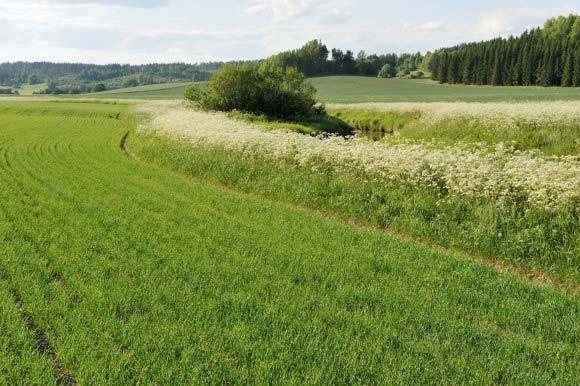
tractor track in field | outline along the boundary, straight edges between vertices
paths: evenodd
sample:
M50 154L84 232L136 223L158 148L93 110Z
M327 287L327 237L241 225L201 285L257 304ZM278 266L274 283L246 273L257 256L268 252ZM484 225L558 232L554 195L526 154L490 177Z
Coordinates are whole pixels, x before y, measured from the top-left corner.
M65 386L77 386L78 384L75 378L69 373L60 360L50 343L45 332L34 320L31 314L25 310L24 303L20 294L12 285L10 278L7 272L0 265L0 278L8 284L8 291L10 292L12 299L19 309L20 315L27 329L31 332L34 337L35 343L35 348L43 355L49 358L52 364L57 380L58 385Z
M126 145L130 131L127 131L122 137L120 141L120 145L119 145L121 150L125 155L130 156L126 148Z

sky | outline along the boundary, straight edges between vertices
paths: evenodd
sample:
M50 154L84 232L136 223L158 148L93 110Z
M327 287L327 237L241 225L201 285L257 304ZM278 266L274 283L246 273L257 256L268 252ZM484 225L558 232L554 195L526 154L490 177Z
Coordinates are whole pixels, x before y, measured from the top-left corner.
M488 0L484 1L418 0L410 1L368 0L75 0L0 0L0 61L56 61L61 62L108 63L195 62L263 58L283 50L295 48L312 39L320 39L328 46L374 53L426 51L465 42L519 34L525 30L539 26L548 18L571 13L580 14L580 1L546 0Z

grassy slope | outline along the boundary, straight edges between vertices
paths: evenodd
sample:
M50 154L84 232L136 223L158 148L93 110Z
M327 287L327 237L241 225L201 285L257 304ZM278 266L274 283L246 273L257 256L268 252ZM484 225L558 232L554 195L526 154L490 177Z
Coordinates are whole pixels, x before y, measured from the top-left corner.
M427 80L397 79L380 79L368 77L344 76L312 78L312 82L318 90L320 101L338 103L377 102L420 102L449 101L484 102L488 101L563 100L580 100L580 89L568 88L514 87L470 86L456 85L443 85ZM82 96L110 98L111 97L127 99L182 99L187 85L183 84L168 83L158 85L130 88L95 94L86 94Z
M37 91L44 89L47 87L47 83L39 83L41 84L29 85L24 85L20 88L18 90L19 94L25 96L29 96L33 95L34 92Z
M127 106L80 103L21 102L0 104L0 262L2 301L2 331L16 331L0 339L0 383L13 384L43 379L45 384L54 383L54 371L46 366L51 361L34 351L34 335L24 317L28 314L55 352L57 362L82 384L191 383L309 383L314 382L355 383L464 383L473 378L483 383L570 384L580 375L577 350L580 304L577 297L525 282L482 265L388 237L382 233L358 229L286 206L218 189L130 158L118 147L129 126Z
M221 190L129 158L119 147L128 121L115 119L118 112L127 118L128 107L121 105L25 102L0 104L0 226L2 290L15 295L2 298L2 308L25 311L47 338L62 366L82 384L117 384L138 383L181 384L187 382L378 382L385 379L408 384L441 381L460 383L474 377L485 383L570 383L579 376L577 353L579 303L576 297L531 284L481 265L389 237L378 232L361 230L286 206ZM14 362L20 365L0 372L3 384L54 378L45 358L34 351L29 330L3 344L23 349L3 351L0 365ZM23 330L24 320L2 313L2 323L15 331Z
M167 83L163 84L160 84L119 89L98 93L82 95L83 97L133 99L182 99L186 88L191 83Z
M484 143L491 146L501 143L508 143L516 149L521 150L529 150L536 149L547 155L580 155L580 123L562 118L561 122L550 125L527 122L520 120L507 130L499 121L491 125L484 120L471 117L457 116L449 116L445 119L439 120L424 119L420 106L415 112L403 111L380 111L348 109L343 106L350 106L337 104L328 106L327 113L344 121L365 135L391 143L414 141L436 142L442 144L454 146L458 143ZM529 108L523 103L522 109ZM389 133L383 137L383 133Z
M468 102L542 100L580 100L580 89L572 88L508 87L443 85L427 80L395 79L381 79L365 77L353 77L338 76L334 77L324 77L311 79L318 92L318 97L324 102L346 103L369 102L422 102L445 101L463 101Z

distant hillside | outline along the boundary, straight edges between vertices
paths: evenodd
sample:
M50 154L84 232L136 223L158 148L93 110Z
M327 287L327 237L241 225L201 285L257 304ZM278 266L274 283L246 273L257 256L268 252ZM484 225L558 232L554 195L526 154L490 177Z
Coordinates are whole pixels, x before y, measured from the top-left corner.
M29 62L0 63L0 86L16 89L25 84L32 85L46 83L46 87L42 89L39 93L54 94L77 94L102 91L121 88L172 82L192 82L208 80L212 72L224 66L224 62L216 62L193 64L180 63L135 65L121 64L98 65L92 64L69 63Z
M488 85L529 86L533 85L548 86L580 87L580 16L571 15L548 20L543 27L527 31L518 37L500 38L484 42L467 44L439 50L433 54L430 64L430 68L433 79L442 83Z

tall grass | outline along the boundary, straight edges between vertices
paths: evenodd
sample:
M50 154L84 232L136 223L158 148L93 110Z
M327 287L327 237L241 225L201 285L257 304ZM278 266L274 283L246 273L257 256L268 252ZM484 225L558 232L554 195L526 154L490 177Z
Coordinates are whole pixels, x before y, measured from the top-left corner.
M386 134L385 141L392 143L411 141L427 141L450 145L458 143L480 143L491 146L501 143L507 144L520 151L537 150L546 155L571 155L580 156L580 102L538 102L534 103L391 103L387 104L375 103L340 105L328 105L330 114L347 122L360 131Z
M206 115L174 107L159 114L153 123L161 132L140 131L131 141L131 150L141 158L164 165L196 177L213 180L235 188L302 205L398 232L445 246L459 248L474 254L505 260L530 270L538 270L561 280L578 282L580 249L579 166L575 159L551 160L502 152L485 155L455 149L442 151L423 147L399 145L393 147L332 138L322 139L281 132L264 132L217 115Z

